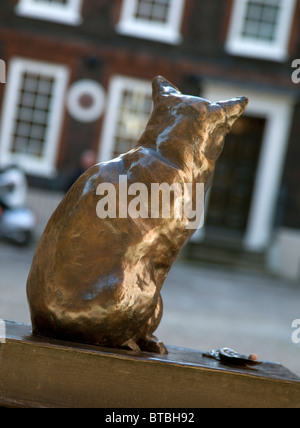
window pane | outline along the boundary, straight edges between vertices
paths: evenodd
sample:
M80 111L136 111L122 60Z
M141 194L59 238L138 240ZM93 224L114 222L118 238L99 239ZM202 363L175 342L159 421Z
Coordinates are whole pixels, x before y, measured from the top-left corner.
M167 23L168 21L169 12L171 5L171 0L137 0L136 5L135 18L152 22Z
M43 156L43 151L45 143L48 123L52 100L52 96L54 82L53 78L44 76L37 74L24 71L21 77L21 88L19 96L19 101L17 107L12 139L11 152L16 153L39 157Z
M121 102L118 109L118 117L117 119L114 143L113 156L117 156L130 150L134 147L142 134L149 119L152 109L152 100L151 93L147 94L143 91L124 89L121 95Z
M280 14L282 10L281 7L280 0L250 0L247 4L246 12L244 20L244 24L242 32L242 36L245 38L249 38L273 42L276 38L277 29L279 22Z

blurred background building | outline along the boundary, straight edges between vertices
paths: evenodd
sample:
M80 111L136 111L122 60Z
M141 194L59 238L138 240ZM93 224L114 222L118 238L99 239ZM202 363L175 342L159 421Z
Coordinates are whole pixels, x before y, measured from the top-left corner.
M207 197L205 227L198 232L186 248L186 255L195 260L241 266L268 271L294 279L300 279L300 84L292 80L294 60L300 58L300 0L9 0L0 4L0 57L6 63L6 84L0 84L0 168L16 163L27 173L32 199L36 201L36 210L48 209L51 215L51 206L45 202L52 200L55 205L76 173L81 167L82 154L94 152L98 161L105 161L132 148L143 131L152 109L151 82L154 76L162 75L179 87L182 92L215 101L244 95L251 99L246 114L235 124L216 169L213 185Z

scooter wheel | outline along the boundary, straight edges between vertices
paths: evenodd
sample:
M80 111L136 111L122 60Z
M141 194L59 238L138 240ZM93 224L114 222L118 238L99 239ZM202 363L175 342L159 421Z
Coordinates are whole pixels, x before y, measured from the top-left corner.
M16 243L17 244L21 246L29 246L32 241L32 233L29 231L19 231L15 233L14 234L13 239Z

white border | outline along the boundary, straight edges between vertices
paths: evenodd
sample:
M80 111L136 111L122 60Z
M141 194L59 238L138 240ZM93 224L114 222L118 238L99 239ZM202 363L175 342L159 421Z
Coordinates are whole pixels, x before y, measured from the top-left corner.
M276 40L271 43L265 42L261 40L251 40L244 39L241 35L242 28L244 24L245 13L248 0L235 0L228 36L225 47L228 53L235 55L271 60L282 62L288 59L288 46L293 18L295 10L296 2L295 0L281 0L282 4L282 11L277 29Z
M71 25L80 25L82 22L81 10L82 4L82 0L68 0L68 4L55 4L51 3L41 4L35 3L34 0L19 0L19 1L14 11L19 15L31 18L53 21L59 23Z
M3 103L2 115L0 127L0 167L15 163L19 165L27 172L34 175L46 176L51 177L56 173L55 165L58 145L60 137L64 111L64 99L69 77L69 71L65 66L42 62L21 58L13 58L10 62L6 88ZM55 79L53 98L47 136L46 137L45 148L43 157L38 159L25 154L14 154L10 152L11 144L11 137L14 125L14 119L16 116L18 97L21 89L21 77L24 71L32 72L51 77Z
M152 94L152 90L151 81L147 81L143 80L116 75L111 79L109 87L107 108L102 133L99 154L99 161L104 162L109 160L112 158L114 147L114 139L117 119L118 121L119 108L121 101L122 93L124 89L140 90L150 95Z
M292 97L271 94L250 90L246 90L242 87L230 86L224 86L224 84L210 82L205 85L204 90L201 96L211 101L216 101L242 95L249 97L249 104L244 115L266 118L266 126L258 166L248 222L246 233L244 239L244 248L250 251L263 251L268 245L272 236L274 215L278 196L280 188L280 183L285 162L285 158L290 132L295 101Z
M170 13L167 23L163 24L155 23L151 23L147 20L135 19L134 14L136 4L136 0L123 0L123 3L120 21L116 28L119 33L135 37L144 38L165 43L174 44L179 44L183 38L180 33L180 29L182 22L185 0L171 0Z
M93 80L86 79L82 79L74 83L71 87L68 94L67 99L67 104L68 110L71 116L78 121L87 123L95 121L100 118L104 110L105 106L105 102L106 98L104 89L99 83ZM91 97L93 101L92 105L86 108L81 106L79 102L82 95L87 95Z

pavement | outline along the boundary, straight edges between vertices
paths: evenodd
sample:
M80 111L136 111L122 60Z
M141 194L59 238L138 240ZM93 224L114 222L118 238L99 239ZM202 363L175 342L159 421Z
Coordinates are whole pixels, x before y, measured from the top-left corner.
M174 265L166 280L162 290L164 305L164 315L156 334L165 344L180 347L208 351L222 347L228 347L247 355L255 353L260 360L279 362L300 377L300 344L293 343L292 338L293 331L292 322L300 317L300 284L257 273L253 271L233 270L229 268L188 263L179 259ZM26 282L35 248L35 244L28 248L20 248L0 241L0 319L30 323L30 317L26 297Z

